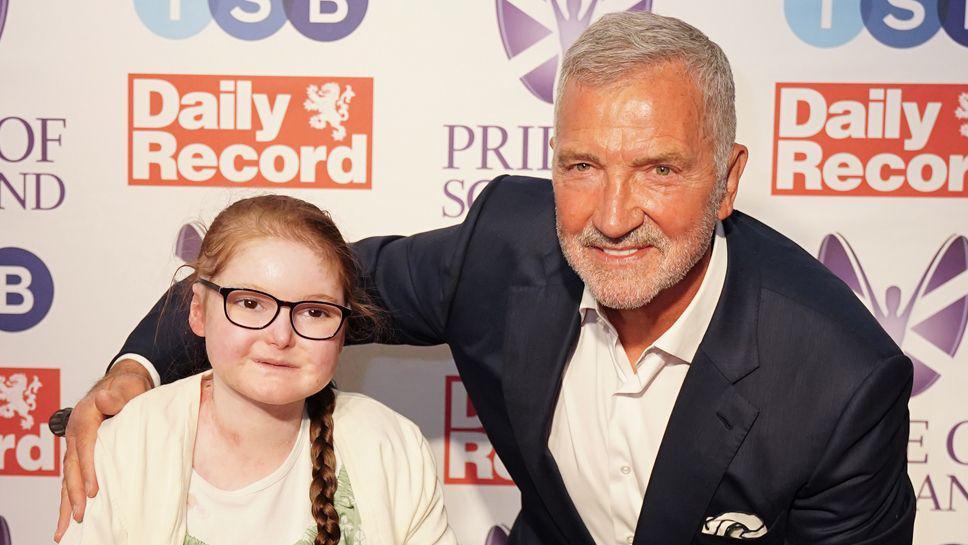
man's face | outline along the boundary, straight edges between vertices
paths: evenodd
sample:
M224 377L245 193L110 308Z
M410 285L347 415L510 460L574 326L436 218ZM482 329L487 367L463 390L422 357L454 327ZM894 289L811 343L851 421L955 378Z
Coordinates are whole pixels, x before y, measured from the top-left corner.
M598 87L570 83L564 88L558 108L553 178L559 240L567 260L584 281L600 304L613 309L634 309L648 304L659 292L679 282L708 250L716 221L730 215L738 174L731 169L725 195L718 188L713 136L707 128L701 94L680 63L667 63L641 71L623 81ZM745 163L745 151L736 146L731 157L732 164L739 153Z

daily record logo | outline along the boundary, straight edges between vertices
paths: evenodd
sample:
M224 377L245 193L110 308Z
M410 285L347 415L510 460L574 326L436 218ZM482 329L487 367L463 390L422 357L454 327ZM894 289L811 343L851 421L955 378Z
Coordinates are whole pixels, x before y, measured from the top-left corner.
M499 485L513 485L510 475L494 450L458 376L446 376L445 381L445 393L444 478L445 484Z
M879 43L896 48L907 48L921 45L936 35L942 27L951 40L963 46L968 46L968 0L784 0L784 12L790 28L801 40L817 47L836 47L851 41L865 28Z
M36 325L45 317L52 306L54 287L51 275L47 267L35 254L21 248L8 247L0 249L0 331L11 332L23 331Z
M60 443L50 431L47 424L49 416L60 407L60 382L59 369L0 368L0 475L56 476L60 474Z
M868 308L884 329L911 359L914 367L912 397L924 392L939 379L943 370L955 369L955 359L968 325L968 259L968 238L958 235L950 237L933 256L919 280L902 301L902 290L896 285L887 286L882 299L873 289L867 273L853 248L842 235L832 234L825 237L818 253L818 259L847 284Z
M773 195L945 197L968 197L965 185L968 164L968 85L930 84L888 84L778 83L776 87Z
M593 20L607 12L623 11L651 11L653 0L613 0L607 3L596 0L549 0L545 3L532 0L496 0L498 25L504 49L515 70L521 74L520 80L534 96L549 104L553 102L554 87L560 60L564 53Z
M170 39L184 39L196 35L209 25L213 19L222 30L235 38L251 41L264 39L274 34L288 21L303 35L313 40L326 42L339 40L349 35L361 24L368 7L368 0L134 0L135 9L142 22L155 34Z
M371 78L248 76L151 75L135 74L128 78L129 110L129 184L165 186L221 186L367 189L371 187L373 83Z

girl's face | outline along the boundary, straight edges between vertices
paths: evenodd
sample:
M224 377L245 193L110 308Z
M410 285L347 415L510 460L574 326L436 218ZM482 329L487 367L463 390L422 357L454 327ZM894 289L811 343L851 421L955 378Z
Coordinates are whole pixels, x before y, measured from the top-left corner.
M205 337L207 353L218 381L250 400L271 405L282 405L301 401L325 387L333 377L336 364L344 342L345 322L335 337L325 340L310 340L295 334L290 321L290 308L282 307L274 320L264 329L252 330L237 326L226 319L222 296L216 291L195 283L189 318L191 328L197 335ZM242 245L218 275L210 280L219 285L230 288L249 288L267 293L283 301L326 301L346 306L336 264L323 258L303 244L281 238L261 238Z

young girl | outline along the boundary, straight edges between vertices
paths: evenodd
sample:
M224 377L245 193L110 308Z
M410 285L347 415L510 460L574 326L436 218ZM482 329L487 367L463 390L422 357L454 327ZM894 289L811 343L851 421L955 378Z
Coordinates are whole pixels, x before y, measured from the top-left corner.
M247 543L263 545L456 544L442 504L441 490L428 444L415 425L371 398L334 390L331 382L348 327L372 322L374 312L356 283L356 266L350 251L328 215L310 204L289 197L272 195L241 200L220 213L204 238L191 282L190 325L195 334L203 336L212 370L155 389L135 399L100 428L94 457L101 491L91 501L83 523L71 526L61 543L106 544L233 545Z

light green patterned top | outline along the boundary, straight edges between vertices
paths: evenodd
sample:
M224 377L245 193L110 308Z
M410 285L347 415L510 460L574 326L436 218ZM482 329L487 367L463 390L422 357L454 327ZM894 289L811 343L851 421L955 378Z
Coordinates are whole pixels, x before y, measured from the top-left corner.
M339 524L341 532L340 545L365 545L366 541L362 529L360 514L355 499L349 477L344 467L339 470L337 488L334 499L334 506L339 516ZM315 526L306 529L305 536L291 545L313 545L317 534ZM210 545L190 535L186 535L183 545Z

